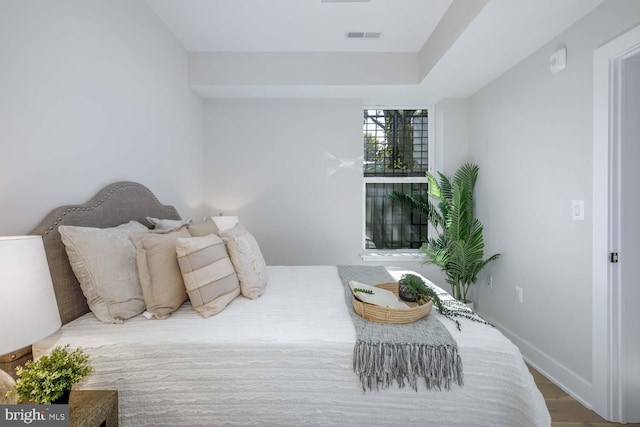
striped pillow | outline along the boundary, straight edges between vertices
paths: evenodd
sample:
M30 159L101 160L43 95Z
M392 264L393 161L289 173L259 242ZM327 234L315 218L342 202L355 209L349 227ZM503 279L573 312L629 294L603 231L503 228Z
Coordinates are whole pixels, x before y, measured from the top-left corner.
M214 234L200 237L178 238L176 242L176 251L180 268L189 298L193 307L202 317L207 318L222 311L228 304L240 294L239 282L236 273L227 253L224 243L221 238Z

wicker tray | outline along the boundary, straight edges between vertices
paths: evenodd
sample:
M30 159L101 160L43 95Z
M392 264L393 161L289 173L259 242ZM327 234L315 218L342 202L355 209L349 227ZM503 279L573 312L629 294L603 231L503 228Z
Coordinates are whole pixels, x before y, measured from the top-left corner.
M401 324L414 322L428 315L432 308L432 302L430 299L426 304L418 305L413 302L404 302L412 308L407 309L389 308L366 303L361 301L353 295L352 302L353 306L356 313L365 319L376 322ZM383 283L374 286L393 292L398 297L398 282L392 283Z

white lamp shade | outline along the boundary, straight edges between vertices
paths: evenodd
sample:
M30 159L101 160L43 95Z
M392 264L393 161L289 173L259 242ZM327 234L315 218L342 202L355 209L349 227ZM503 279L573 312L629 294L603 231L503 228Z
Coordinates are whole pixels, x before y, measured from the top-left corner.
M212 220L213 220L220 231L224 231L232 228L240 222L237 216L211 216Z
M15 237L0 237L0 355L9 353L32 344L36 341L49 335L59 329L61 322L56 301L49 269L41 236L19 236Z

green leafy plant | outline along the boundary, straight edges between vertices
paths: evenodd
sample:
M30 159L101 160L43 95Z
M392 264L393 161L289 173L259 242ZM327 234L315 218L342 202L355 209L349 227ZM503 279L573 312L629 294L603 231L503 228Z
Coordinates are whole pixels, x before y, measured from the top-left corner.
M428 286L426 284L423 279L416 275L412 274L404 274L400 280L405 283L407 292L411 295L418 305L422 305L428 303L431 299L439 312L443 306L442 302L435 290Z
M485 321L478 316L470 309L464 305L458 302L453 302L453 304L447 302L443 302L435 290L426 284L423 279L416 275L410 274L404 274L401 279L406 285L407 292L412 295L414 300L420 305L426 304L431 300L439 313L455 323L458 330L462 330L459 320L452 318L455 316L463 317L477 322L489 325L489 323Z
M457 171L452 180L439 172L439 182L433 174L427 172L428 186L428 194L407 194L396 192L390 193L390 197L408 206L415 212L426 218L439 234L434 238L430 238L419 248L425 263L438 265L446 275L446 282L451 285L453 297L461 301L467 301L467 294L471 285L477 282L480 271L489 263L497 259L501 254L495 254L485 259L484 252L483 226L475 215L474 192L479 170L478 166L472 163L465 163Z
M410 274L405 274L399 281L399 287L398 292L400 299L411 302L418 302L413 293L409 290L414 290L422 284L424 283L422 279L416 275Z
M354 288L353 291L353 293L355 293L359 292L371 295L375 294L374 293L372 290L368 289L358 288Z
M41 404L50 403L58 399L71 389L72 385L80 380L91 372L93 368L89 363L89 355L84 354L80 348L70 352L68 343L66 346L58 346L52 350L51 355L44 355L35 360L27 362L24 367L18 367L16 370L18 378L16 382L16 389L8 392L7 396L16 394L20 402L31 401Z

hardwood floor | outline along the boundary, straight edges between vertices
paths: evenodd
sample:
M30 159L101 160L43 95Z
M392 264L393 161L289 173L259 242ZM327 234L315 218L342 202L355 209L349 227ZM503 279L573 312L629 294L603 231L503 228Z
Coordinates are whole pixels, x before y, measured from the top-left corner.
M620 424L608 422L592 411L586 408L542 375L529 366L529 369L539 389L543 395L551 416L552 422L552 427L596 427L613 426L640 427L640 424Z

